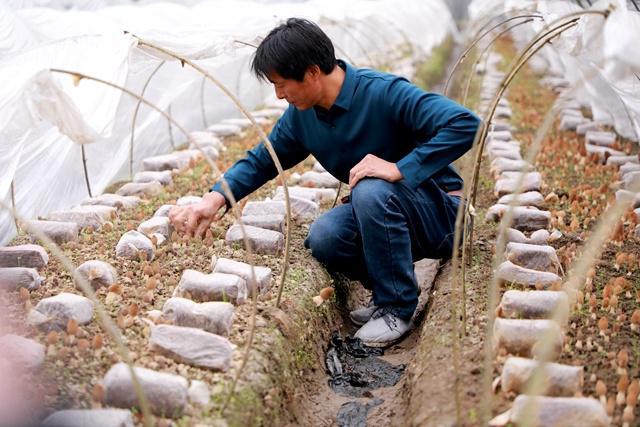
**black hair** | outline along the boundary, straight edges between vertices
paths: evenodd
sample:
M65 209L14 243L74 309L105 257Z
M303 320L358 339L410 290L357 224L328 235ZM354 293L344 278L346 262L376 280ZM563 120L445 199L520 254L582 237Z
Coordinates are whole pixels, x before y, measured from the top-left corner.
M337 64L333 44L327 35L314 23L306 19L294 18L289 18L286 22L274 28L260 44L252 61L251 68L255 75L260 79L267 80L270 73L275 72L283 78L303 81L305 73L310 66L317 65L324 74L330 74Z

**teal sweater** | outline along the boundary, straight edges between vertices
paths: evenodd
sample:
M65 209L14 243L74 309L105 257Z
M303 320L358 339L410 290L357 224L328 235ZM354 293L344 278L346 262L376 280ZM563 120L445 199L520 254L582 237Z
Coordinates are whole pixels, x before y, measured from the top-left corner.
M329 110L318 107L301 111L290 105L274 127L269 137L284 169L291 168L312 154L329 173L344 183L348 183L350 169L368 154L396 163L406 183L416 188L431 179L446 192L462 188L462 179L450 164L471 148L480 120L472 112L442 95L425 92L401 77L368 69L357 69L339 59L338 64L346 71L344 83L334 104ZM260 143L223 174L236 200L240 200L277 175L276 169L265 147ZM224 194L219 181L210 189Z

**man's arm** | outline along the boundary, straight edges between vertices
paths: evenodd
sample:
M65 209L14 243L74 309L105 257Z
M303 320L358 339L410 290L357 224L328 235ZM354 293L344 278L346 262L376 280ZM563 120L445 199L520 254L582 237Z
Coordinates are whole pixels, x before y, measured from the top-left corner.
M224 173L224 177L236 201L240 200L277 175L277 169L266 148L262 142L247 153L246 157L238 161ZM178 232L190 235L204 235L210 224L220 218L218 211L226 205L231 205L222 187L222 182L220 181L212 187L210 192L204 195L200 203L188 206L172 208L169 215L170 220ZM290 110L287 110L281 119L277 122L272 131L269 138L284 169L292 167L307 157L309 153L299 141L295 138L290 126Z
M480 122L479 118L469 110L453 101L439 94L424 92L404 79L398 78L391 83L385 94L385 104L394 120L412 130L420 141L414 150L398 161L396 165L401 174L409 185L416 188L457 159L470 149Z
M224 177L234 197L238 201L251 193L276 176L278 171L265 145L261 143L247 152L246 157L239 160L224 173ZM292 111L288 109L283 116L275 125L269 137L275 151L284 169L289 169L303 160L309 155L309 151L297 140L291 126L291 117ZM221 194L227 198L223 189L221 180L210 189Z

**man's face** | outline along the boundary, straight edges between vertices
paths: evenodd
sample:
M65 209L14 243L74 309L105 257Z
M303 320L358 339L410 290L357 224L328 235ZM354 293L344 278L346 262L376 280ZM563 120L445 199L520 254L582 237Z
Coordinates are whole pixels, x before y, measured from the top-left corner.
M302 82L292 79L286 79L282 77L275 71L268 75L268 79L274 86L276 95L278 99L284 99L289 103L293 105L299 110L305 110L311 108L318 103L321 93L320 81L316 72L311 68L306 72Z

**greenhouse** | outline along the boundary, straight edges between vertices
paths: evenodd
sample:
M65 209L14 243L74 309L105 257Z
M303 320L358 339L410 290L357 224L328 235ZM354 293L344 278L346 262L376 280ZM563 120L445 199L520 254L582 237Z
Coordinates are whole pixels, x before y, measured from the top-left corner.
M351 0L10 0L0 3L0 295L0 427L245 426L636 426L640 373L640 1L628 0Z

